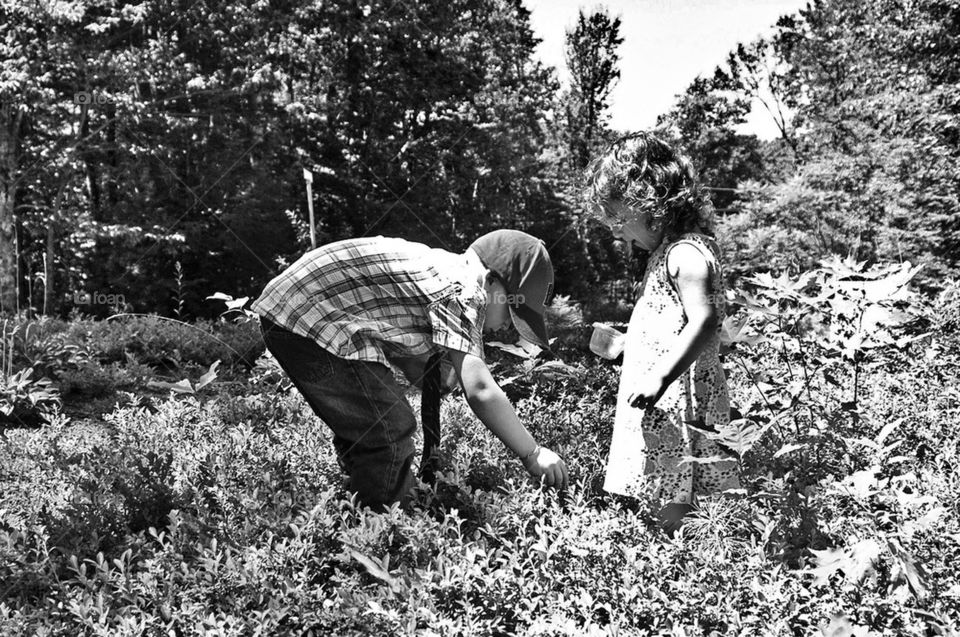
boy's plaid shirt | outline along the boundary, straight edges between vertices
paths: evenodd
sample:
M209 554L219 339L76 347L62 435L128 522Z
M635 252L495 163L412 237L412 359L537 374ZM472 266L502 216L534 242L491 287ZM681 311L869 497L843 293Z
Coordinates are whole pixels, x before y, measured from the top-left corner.
M483 357L482 332L486 295L478 280L471 280L468 258L480 262L472 252L460 255L395 238L373 237L336 242L308 252L268 284L252 307L254 311L290 331L314 340L326 350L342 358L387 363L392 358L421 356L435 352L442 347Z

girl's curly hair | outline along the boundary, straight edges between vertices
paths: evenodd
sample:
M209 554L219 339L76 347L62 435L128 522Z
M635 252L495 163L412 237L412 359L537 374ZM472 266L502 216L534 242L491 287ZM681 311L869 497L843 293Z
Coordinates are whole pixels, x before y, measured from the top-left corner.
M675 151L670 145L649 132L638 132L623 137L613 143L606 153L592 162L587 171L585 194L589 202L592 213L602 221L609 222L625 221L614 216L607 208L607 202L620 201L634 209L651 211L654 221L662 226L666 239L697 229L709 235L714 234L713 209L709 197L701 186L692 164L688 158Z

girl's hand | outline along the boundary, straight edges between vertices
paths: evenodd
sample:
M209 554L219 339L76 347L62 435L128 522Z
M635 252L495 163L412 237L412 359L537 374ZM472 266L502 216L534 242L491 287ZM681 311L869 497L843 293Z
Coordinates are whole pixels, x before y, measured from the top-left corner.
M641 377L634 387L634 391L628 396L628 404L632 407L642 409L653 407L660 398L668 386L666 379L655 374L648 373Z
M523 460L524 467L532 476L541 478L543 484L560 489L565 489L568 484L568 470L563 460L555 453L549 449L538 445L534 453Z

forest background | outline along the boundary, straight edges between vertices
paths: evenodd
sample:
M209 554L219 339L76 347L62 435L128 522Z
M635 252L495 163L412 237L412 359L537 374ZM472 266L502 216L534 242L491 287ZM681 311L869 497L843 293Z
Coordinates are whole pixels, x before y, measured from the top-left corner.
M273 2L4 2L0 10L0 307L64 316L74 309L100 317L124 310L209 318L220 310L204 298L215 291L255 296L265 283L310 246L303 170L311 170L318 244L359 235L395 235L460 252L480 233L505 226L522 229L544 238L556 262L559 292L586 303L603 302L637 275L639 264L626 262L605 230L588 221L578 193L583 167L617 133L608 126L609 97L624 62L618 55L620 21L602 8L583 11L565 39L570 86L560 87L555 69L538 62L528 9L514 0ZM761 270L800 272L832 253L870 262L881 260L923 262L920 284L932 290L957 273L960 244L958 157L960 146L960 9L954 0L873 1L827 0L782 18L768 37L739 45L710 75L695 78L658 125L691 154L713 195L731 280ZM769 141L737 132L754 99L762 99L781 135Z

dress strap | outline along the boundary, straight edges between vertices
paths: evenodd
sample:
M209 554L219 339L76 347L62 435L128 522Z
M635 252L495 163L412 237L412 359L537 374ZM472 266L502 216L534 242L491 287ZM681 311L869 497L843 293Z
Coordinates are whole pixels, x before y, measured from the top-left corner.
M683 236L669 245L665 251L664 258L666 263L669 256L669 252L678 245L683 244L689 244L696 248L704 258L712 275L718 274L720 269L718 257L710 245L700 235L694 234L683 235Z

